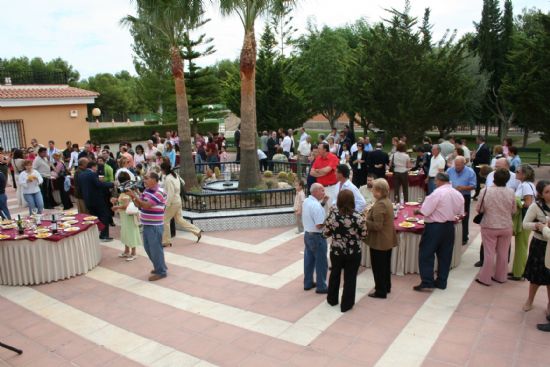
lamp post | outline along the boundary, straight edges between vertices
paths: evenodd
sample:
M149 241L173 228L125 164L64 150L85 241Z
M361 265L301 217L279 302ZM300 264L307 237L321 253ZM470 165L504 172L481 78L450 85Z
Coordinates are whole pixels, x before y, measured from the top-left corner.
M96 119L96 127L99 127L99 122L98 118L101 114L101 110L97 107L92 110L92 114Z

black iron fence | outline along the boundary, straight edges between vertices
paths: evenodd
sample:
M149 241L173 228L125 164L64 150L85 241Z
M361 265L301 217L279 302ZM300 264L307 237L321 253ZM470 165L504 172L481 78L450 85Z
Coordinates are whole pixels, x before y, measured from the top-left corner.
M1 69L0 67L0 85L13 85L36 84L42 85L53 84L68 84L68 74L65 72L44 72L22 71L16 71Z
M207 192L197 193L187 192L187 200L183 202L183 209L192 212L210 212L222 210L226 211L229 210L254 209L286 207L292 206L294 202L295 192L294 188L287 189L267 190L232 191L224 192Z

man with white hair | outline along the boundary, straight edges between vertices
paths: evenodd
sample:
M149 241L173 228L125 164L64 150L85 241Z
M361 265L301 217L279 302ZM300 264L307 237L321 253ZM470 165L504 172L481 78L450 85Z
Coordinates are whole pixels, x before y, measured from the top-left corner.
M310 189L310 194L304 202L302 206L302 219L305 232L304 237L304 290L308 291L316 287L316 293L325 295L328 291L326 280L328 270L327 251L327 242L322 233L323 226L326 216L324 206L329 198L325 194L325 190L322 184L314 183ZM313 276L314 270L316 275L316 282L313 281Z
M469 235L469 222L471 198L471 191L475 189L477 184L476 175L473 169L466 166L466 159L462 156L457 156L454 161L454 167L450 168L447 172L449 176L452 186L461 193L464 198L464 209L465 215L462 224L462 241L463 245L467 244Z
M495 169L488 174L486 181L486 187L490 187L493 186L494 178L494 173L497 169L502 168L509 170L510 168L508 160L505 158L498 158L495 163ZM506 187L514 191L514 194L517 189L520 183L516 178L516 174L510 171L510 178L506 184Z

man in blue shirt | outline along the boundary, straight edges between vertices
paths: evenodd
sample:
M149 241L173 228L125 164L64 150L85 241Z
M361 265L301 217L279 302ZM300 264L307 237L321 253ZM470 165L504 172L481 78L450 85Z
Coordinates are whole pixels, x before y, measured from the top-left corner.
M457 156L454 161L454 167L447 170L452 186L462 194L464 198L464 208L465 216L462 222L462 237L463 245L467 244L469 233L469 217L471 198L471 191L475 189L477 184L476 175L473 169L466 166L466 159L462 156Z
M321 294L328 294L328 287L326 283L326 278L328 270L327 253L327 239L323 237L322 232L326 216L324 206L328 200L323 185L315 182L311 187L309 196L304 202L302 206L302 219L305 232L304 237L305 248L304 249L304 290L309 290L316 287L316 293ZM313 281L313 275L315 271L316 277L316 282Z

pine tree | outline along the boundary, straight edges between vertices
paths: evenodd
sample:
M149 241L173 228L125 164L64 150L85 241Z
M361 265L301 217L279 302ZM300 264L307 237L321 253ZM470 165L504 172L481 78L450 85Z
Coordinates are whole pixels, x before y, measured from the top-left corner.
M189 113L192 125L192 135L198 131L198 123L206 118L215 118L221 116L221 109L217 106L221 100L219 82L212 68L208 67L204 68L199 67L196 62L197 59L213 54L215 51L212 38L207 38L205 34L201 34L196 40L191 39L189 32L186 32L183 41L183 58L187 63L187 69L185 76L187 87L189 109ZM209 21L209 19L200 23L198 26L202 26Z
M477 33L473 45L476 52L480 57L480 62L481 70L490 74L484 109L482 119L484 119L486 124L486 136L488 133L488 128L491 120L496 121L499 127L499 134L501 138L504 138L515 117L514 113L507 110L503 100L500 94L500 87L503 79L506 73L506 57L509 50L511 41L513 34L513 12L511 0L505 0L505 9L504 14L501 13L498 0L484 0L481 22L476 25Z

